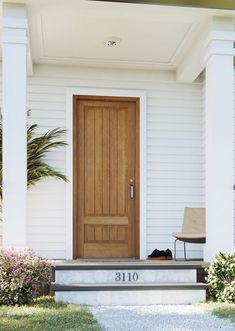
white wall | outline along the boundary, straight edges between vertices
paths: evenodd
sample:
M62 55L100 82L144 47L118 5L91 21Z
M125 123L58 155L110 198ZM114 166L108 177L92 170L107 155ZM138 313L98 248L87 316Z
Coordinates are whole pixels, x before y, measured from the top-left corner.
M235 68L234 70L234 146L233 144L234 150L234 183L233 183L235 186ZM233 228L234 236L234 246L235 244L235 189L234 192L234 230Z
M49 66L36 66L33 77L29 77L28 98L28 107L31 111L31 123L37 122L41 127L40 131L44 132L55 127L65 127L65 117L66 87L84 87L141 89L147 91L147 244L148 253L157 247L159 249L173 248L173 240L171 233L181 229L184 206L200 207L204 205L203 159L202 104L202 83L198 82L193 84L176 84L173 72L156 72L98 69L77 69L70 67L66 68ZM42 255L54 258L65 258L65 217L66 213L65 204L65 183L50 180L41 183L29 191L28 210L28 239L30 247L37 249ZM65 151L56 151L51 153L48 162L65 173ZM188 245L188 254L193 257L202 257L202 250L201 245Z

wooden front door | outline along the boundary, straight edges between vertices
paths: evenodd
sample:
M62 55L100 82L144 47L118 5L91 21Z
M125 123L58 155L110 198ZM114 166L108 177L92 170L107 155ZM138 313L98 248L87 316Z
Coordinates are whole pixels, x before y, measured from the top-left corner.
M116 258L139 257L139 100L135 98L106 97L74 96L74 258Z

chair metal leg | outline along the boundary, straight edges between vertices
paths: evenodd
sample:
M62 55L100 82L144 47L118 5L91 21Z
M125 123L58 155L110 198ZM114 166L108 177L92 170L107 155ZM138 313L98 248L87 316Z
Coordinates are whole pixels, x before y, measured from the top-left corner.
M187 259L187 257L186 243L187 242L183 241L184 245L184 258L177 259L176 255L177 241L180 239L175 239L174 244L174 260L177 261L203 261L200 259L189 259L191 258Z
M184 240L184 259L187 260L186 255L186 244Z
M177 261L176 254L176 244L178 240L179 239L175 239L174 244L174 257L175 261ZM187 261L186 252L186 242L184 242L184 260Z
M174 256L175 262L177 260L176 255L176 243L178 239L175 239L174 244Z

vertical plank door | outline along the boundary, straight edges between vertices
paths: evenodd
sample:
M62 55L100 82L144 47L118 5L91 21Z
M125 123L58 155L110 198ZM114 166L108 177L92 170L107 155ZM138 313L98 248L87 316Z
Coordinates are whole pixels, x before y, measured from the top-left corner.
M74 258L116 258L139 257L139 100L134 98L74 96L74 217Z

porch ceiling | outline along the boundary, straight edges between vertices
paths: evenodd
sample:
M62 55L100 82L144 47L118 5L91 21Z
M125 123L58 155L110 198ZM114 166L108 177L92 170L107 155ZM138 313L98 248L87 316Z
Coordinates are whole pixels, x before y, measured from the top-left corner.
M28 0L27 2L31 54L33 63L49 63L73 65L112 67L121 67L151 69L176 69L183 56L192 46L193 41L208 18L221 13L231 15L231 11L224 11L213 9L198 9L140 4L114 3L78 0ZM117 47L109 47L104 45L105 41L115 37L120 38L121 42Z

